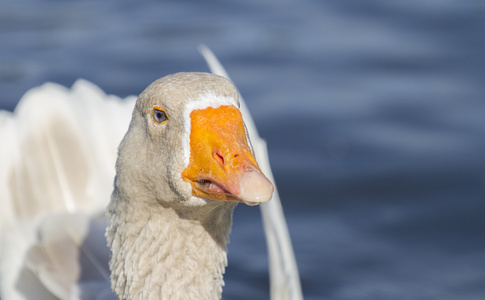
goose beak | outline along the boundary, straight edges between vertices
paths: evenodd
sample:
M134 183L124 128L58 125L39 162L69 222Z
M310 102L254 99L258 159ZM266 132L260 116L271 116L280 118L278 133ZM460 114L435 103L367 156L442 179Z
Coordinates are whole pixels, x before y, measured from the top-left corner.
M182 173L182 178L192 185L192 195L215 200L244 202L249 205L254 205L270 200L274 190L273 184L264 176L252 154L247 140L242 118L240 111L235 106L220 106L216 108L210 107L204 109L194 110L190 115L191 126L190 139L190 160L188 165Z

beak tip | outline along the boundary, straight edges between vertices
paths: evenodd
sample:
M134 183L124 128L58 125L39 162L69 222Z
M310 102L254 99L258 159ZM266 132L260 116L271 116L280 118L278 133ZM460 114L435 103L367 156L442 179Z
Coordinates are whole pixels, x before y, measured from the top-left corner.
M274 189L273 185L264 175L257 171L248 171L241 177L240 184L240 192L238 198L242 200L245 204L250 205L254 205L271 200Z

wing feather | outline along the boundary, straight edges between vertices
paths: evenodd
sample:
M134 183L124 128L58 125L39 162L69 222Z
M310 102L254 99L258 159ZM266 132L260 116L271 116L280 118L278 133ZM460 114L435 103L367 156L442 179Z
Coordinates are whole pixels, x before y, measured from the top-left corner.
M56 296L66 299L87 294L85 279L93 279L105 284L107 276L103 270L107 252L104 236L104 227L95 226L97 212L103 211L110 197L115 172L114 167L118 146L128 127L136 97L122 99L107 95L97 86L84 80L79 80L69 89L50 82L26 92L13 113L0 111L0 214L1 251L0 255L1 293L3 299L50 299ZM50 221L43 221L44 217L56 214L70 214L74 212L86 213L89 226L75 218L58 217ZM79 284L69 288L75 278Z
M64 214L52 215L45 217L38 227L37 243L30 248L26 256L24 268L36 274L47 289L58 298L67 300L72 293L72 288L86 282L93 283L106 288L110 288L109 271L109 251L105 241L104 234L106 223L102 216L91 216L83 214Z

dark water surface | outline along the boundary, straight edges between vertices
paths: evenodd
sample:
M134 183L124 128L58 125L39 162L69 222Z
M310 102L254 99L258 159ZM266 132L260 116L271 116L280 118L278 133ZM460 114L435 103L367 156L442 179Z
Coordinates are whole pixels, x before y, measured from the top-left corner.
M381 0L317 1L121 1L117 0L97 1L11 0L0 3L0 108L12 110L24 92L49 80L68 86L80 77L90 80L107 92L121 96L140 93L150 82L166 74L181 71L208 71L196 48L200 42L209 45L220 58L248 103L262 136L267 139L271 161L291 231L306 299L485 299L485 0L388 1ZM240 205L236 210L224 294L225 299L268 299L267 262L265 244L258 210Z

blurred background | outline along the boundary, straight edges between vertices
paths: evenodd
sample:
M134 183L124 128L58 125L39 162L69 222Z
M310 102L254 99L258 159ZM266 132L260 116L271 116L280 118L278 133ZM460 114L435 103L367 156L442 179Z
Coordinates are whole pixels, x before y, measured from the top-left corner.
M12 110L26 91L49 80L70 87L77 78L84 78L100 86L105 92L123 97L138 94L152 81L166 74L183 71L209 71L196 48L199 43L206 43L221 60L247 102L262 137L267 140L271 162L286 214L306 299L485 299L485 0L389 1L385 0L233 1L146 1L109 0L103 1L3 0L0 9L0 109ZM258 209L239 205L235 212L233 233L231 238L223 299L267 299L269 295L266 247Z

